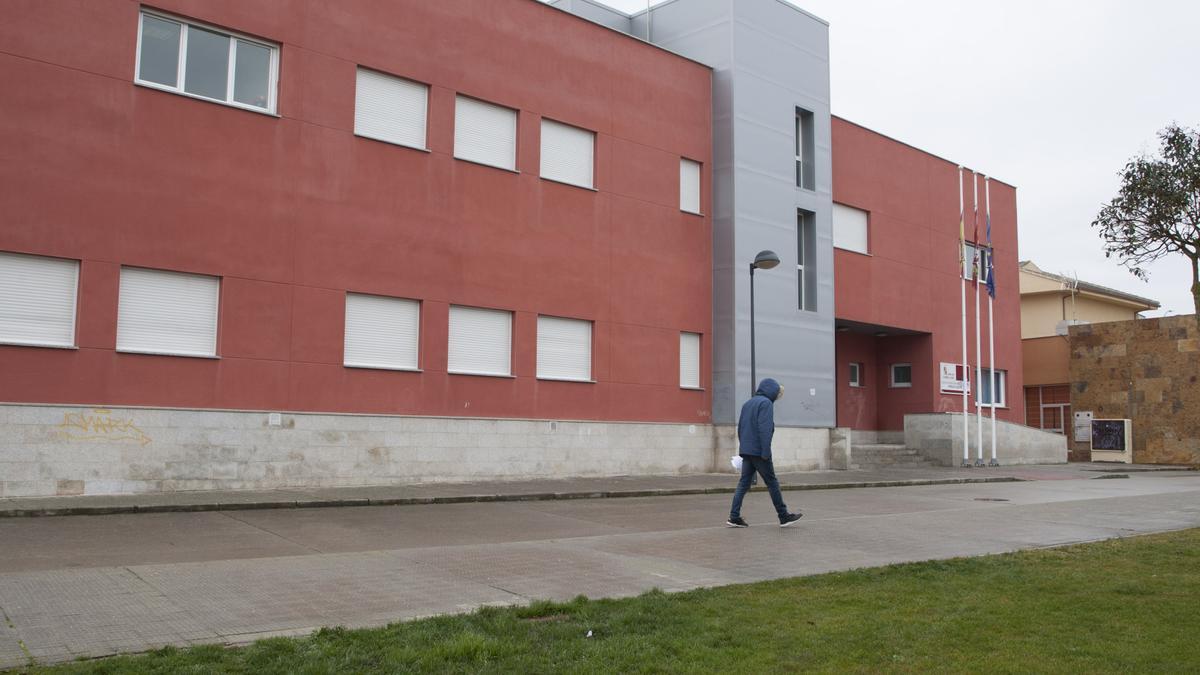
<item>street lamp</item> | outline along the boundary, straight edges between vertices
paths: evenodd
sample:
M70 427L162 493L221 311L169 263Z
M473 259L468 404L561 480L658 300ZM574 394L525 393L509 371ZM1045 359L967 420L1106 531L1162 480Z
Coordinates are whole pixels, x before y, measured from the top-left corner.
M756 268L767 270L774 268L781 262L778 255L769 250L763 250L757 254L754 261L749 265L750 279L751 309L750 307L751 329L751 396L753 396L757 388L756 372L755 311L754 288L754 272Z

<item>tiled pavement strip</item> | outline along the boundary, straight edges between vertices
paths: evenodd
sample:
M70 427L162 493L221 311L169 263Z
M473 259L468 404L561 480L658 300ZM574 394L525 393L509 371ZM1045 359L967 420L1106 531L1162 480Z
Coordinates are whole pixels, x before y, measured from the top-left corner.
M755 525L744 531L723 528L728 494L398 506L0 519L0 668L149 649L168 644L241 643L272 635L303 634L323 625L378 626L395 620L547 598L629 596L656 587L670 591L933 558L1001 552L1200 525L1200 474L1184 472L1129 472L1124 480L1081 480L1111 474L1076 466L1015 468L1005 472L1029 482L936 485L862 490L840 489L784 493L787 500L807 513L797 528L775 528L767 495L749 495L744 515ZM492 491L459 486L463 494ZM895 478L911 474L898 470L885 473Z

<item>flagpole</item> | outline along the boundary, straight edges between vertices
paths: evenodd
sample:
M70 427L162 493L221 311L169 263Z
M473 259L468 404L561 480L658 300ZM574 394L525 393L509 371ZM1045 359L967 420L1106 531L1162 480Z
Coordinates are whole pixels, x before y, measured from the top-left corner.
M990 213L990 179L985 177L985 198L987 245L988 254L987 261L988 308L989 314L989 363L991 370L992 386L991 405L991 458L988 466L999 466L997 459L997 442L996 409L999 395L995 373L994 332L994 300L995 290L994 267L994 250L992 245Z
M982 409L980 401L980 395L982 391L982 365L981 346L979 280L980 272L981 252L978 235L978 182L976 173L972 171L973 191L974 225L974 259L973 272L975 296L975 326L976 348L976 390L975 395L977 419L977 453L976 466L983 466Z
M957 188L960 206L960 226L959 259L960 293L962 336L962 394L963 416L963 467L970 467L969 456L969 397L968 390L969 376L967 342L966 296L965 259L965 208L962 182L963 168L960 164L958 168L958 175Z

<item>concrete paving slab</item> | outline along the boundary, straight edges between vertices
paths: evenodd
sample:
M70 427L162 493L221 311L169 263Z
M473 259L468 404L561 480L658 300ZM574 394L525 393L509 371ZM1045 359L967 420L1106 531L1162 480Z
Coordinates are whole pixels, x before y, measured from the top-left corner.
M475 503L353 509L295 509L265 512L135 514L73 519L22 519L4 524L23 526L24 557L0 558L0 607L10 614L16 639L24 639L31 656L45 662L200 641L238 643L273 635L302 634L323 625L378 626L394 620L542 599L630 596L653 588L676 590L918 560L1000 552L1200 525L1200 476L1167 480L1145 474L1124 480L1089 480L816 491L787 495L807 516L794 528L778 529L767 495L751 494L743 511L754 526L738 530L723 527L730 496L717 494L611 500ZM149 538L166 537L191 561L147 564L138 557L160 555L171 547L133 537L139 523L154 521ZM60 521L98 524L69 532L76 552L53 567L51 552L62 551ZM125 563L112 566L114 536L125 549ZM15 572L27 560L41 560L46 569ZM195 538L190 546L169 537L174 530ZM282 540L293 546L286 555L273 555Z

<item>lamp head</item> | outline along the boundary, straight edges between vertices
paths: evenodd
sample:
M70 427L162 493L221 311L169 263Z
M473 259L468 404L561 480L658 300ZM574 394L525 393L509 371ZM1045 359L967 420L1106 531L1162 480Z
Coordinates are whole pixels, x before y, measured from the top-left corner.
M753 265L753 267L760 269L771 269L777 266L780 262L778 255L769 250L763 250L756 255Z

